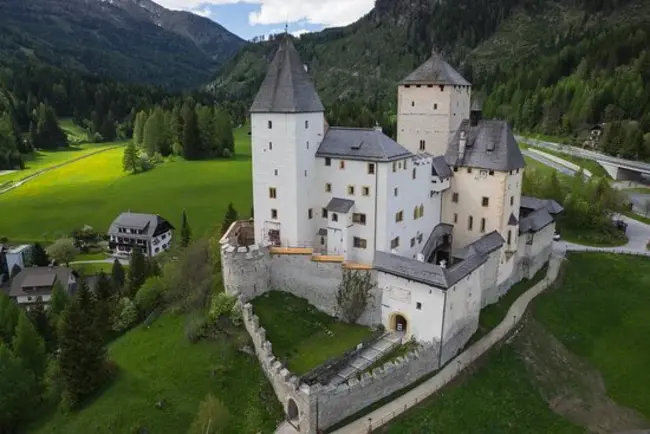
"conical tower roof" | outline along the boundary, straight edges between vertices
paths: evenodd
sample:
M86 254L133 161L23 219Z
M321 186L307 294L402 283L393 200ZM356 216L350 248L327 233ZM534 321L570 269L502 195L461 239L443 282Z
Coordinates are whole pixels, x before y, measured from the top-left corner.
M251 113L295 113L324 112L324 107L313 84L306 71L298 53L289 36L284 36L270 65L265 79L250 109Z
M457 72L454 68L450 66L438 52L434 51L429 59L403 80L400 84L422 84L445 85L455 85L470 86L471 84Z

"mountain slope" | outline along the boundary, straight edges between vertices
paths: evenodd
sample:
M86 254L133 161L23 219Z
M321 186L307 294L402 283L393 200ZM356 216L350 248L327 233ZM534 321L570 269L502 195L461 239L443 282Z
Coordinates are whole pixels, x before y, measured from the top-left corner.
M64 68L71 68L86 73L129 82L150 83L175 88L193 87L204 83L222 63L229 59L245 42L210 20L187 13L167 10L147 0L0 0L0 63L9 64L33 59Z

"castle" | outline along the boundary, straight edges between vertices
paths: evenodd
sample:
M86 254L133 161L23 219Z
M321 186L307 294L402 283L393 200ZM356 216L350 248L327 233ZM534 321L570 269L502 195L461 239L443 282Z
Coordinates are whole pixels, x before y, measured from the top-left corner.
M235 223L221 240L224 284L227 292L241 296L247 329L251 332L261 363L294 425L309 433L330 426L445 364L463 348L477 329L481 308L495 302L522 278L531 278L549 259L555 227L554 217L563 210L556 202L521 196L525 162L507 122L481 119L480 106L472 104L471 85L437 53L398 84L397 142L384 134L380 128L351 128L328 126L323 105L290 38L283 38L250 110L252 139L254 220ZM303 384L272 356L272 347L246 301L271 290L287 291L304 298L323 311L337 315L336 292L346 270L366 270L374 283L373 295L358 323L385 328L426 344L426 353L407 358L389 375L381 373L335 386Z

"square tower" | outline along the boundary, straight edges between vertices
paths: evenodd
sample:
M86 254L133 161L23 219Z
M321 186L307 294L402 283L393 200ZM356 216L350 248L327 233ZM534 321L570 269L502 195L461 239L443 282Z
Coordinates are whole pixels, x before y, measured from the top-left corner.
M444 155L449 141L454 135L462 121L470 118L471 84L444 60L440 54L434 52L428 60L401 82L398 86L398 110L397 141L413 153L427 152L435 156Z
M313 243L316 228L311 190L315 176L315 155L324 134L325 122L323 105L289 36L285 36L281 42L266 76L250 110L252 143L254 211L255 217L255 243L269 242L275 245L298 247L308 246Z

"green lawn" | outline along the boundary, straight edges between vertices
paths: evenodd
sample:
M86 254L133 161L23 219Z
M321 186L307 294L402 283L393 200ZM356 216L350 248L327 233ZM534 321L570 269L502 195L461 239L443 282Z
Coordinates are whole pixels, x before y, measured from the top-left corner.
M70 143L82 143L88 141L88 136L85 130L79 126L74 123L72 119L59 119L59 124L66 134Z
M186 433L197 412L198 405L209 392L226 404L230 413L229 428L225 434L272 432L283 412L255 357L242 352L226 341L209 341L191 344L184 339L185 319L179 316L165 315L148 328L139 327L114 342L109 348L109 356L119 367L119 375L98 397L79 412L70 414L56 413L44 418L38 426L33 426L29 433L46 434L91 433L104 434L145 432L137 429L146 427L148 433ZM165 401L164 408L158 409L155 404L161 400Z
M646 194L650 194L650 188L639 187L637 188L632 188L624 189L621 191L628 193L635 193Z
M410 410L385 427L376 431L383 434L490 434L494 433L505 434L548 434L575 434L585 432L553 412L540 395L526 369L526 365L519 357L514 348L508 345L489 354L482 367L456 384L446 387L443 391Z
M113 264L105 263L96 263L94 264L79 264L71 265L71 267L79 273L84 276L89 276L98 274L102 272L109 274L111 273ZM129 267L125 267L125 269Z
M635 409L650 419L650 376L647 371L650 364L650 322L647 317L650 310L650 259L646 258L591 253L593 254L569 254L567 263L565 279L560 289L544 294L536 301L534 314L568 349L578 356L584 358L600 371L605 381L609 396L621 404Z
M650 218L640 215L634 212L630 211L631 212L624 212L623 214L628 217L632 219L636 220L642 223L650 225Z
M254 312L260 319L260 325L266 329L268 339L273 345L274 355L280 359L287 362L287 366L290 371L298 375L304 374L328 360L341 356L372 335L370 329L360 326L341 323L319 311L305 300L286 293L278 292L271 292L253 300Z
M87 261L104 260L110 258L110 256L102 252L98 252L100 253L90 253L84 254L80 253L75 257L74 262Z
M122 172L123 149L110 150L51 171L0 197L0 206L3 216L0 220L0 233L12 240L31 241L52 239L87 224L99 231L106 231L112 221L119 213L127 211L161 214L179 229L182 210L187 210L189 223L195 236L201 235L221 222L228 203L232 201L242 216L249 216L252 202L250 147L250 138L246 135L247 127L236 131L237 159L190 162L178 158L160 165L148 172L135 175ZM47 219L42 213L47 210Z

